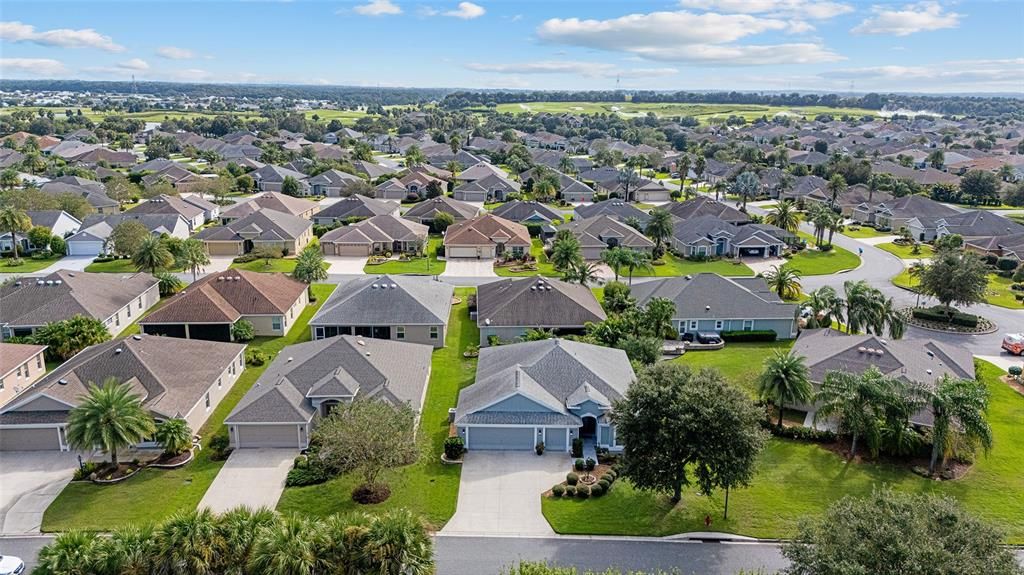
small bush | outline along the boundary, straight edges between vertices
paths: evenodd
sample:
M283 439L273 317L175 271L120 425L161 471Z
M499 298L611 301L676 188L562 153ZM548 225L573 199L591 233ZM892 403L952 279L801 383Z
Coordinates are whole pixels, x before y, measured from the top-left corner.
M584 460L579 458L577 458L574 462L574 468L575 470L580 471L584 470L585 464Z
M597 483L597 485L599 485L606 491L610 488L611 482L610 482L606 479L602 477Z
M255 336L255 328L253 324L247 320L243 319L240 319L231 326L231 334L235 341L246 342L251 341Z
M23 264L24 260L20 258L9 258L6 262L6 266L11 267L19 266Z
M1018 378L1024 373L1024 368L1015 365L1008 368L1008 374L1013 377Z
M732 342L774 342L777 338L777 333L772 330L751 330L747 331L737 330L729 330L719 333L723 341Z
M618 474L614 469L610 469L612 470L608 470L604 475L603 478L607 478L611 481L613 481L617 478Z
M211 459L218 460L226 459L232 450L230 446L230 439L226 432L216 434L211 438L208 446L211 451Z
M538 456L543 455L543 454L545 450L545 446L544 442L538 442L535 446L535 451Z
M326 482L330 477L322 465L317 463L312 463L303 467L290 470L286 479L286 486L291 487L296 487L320 484Z
M570 486L566 486L564 495L567 497L571 497L575 496L576 492L576 487L572 485L568 485Z
M76 469L73 478L75 480L83 480L89 477L100 469L102 464L94 461L85 461L83 466Z
M584 499L589 497L591 493L590 487L583 485L578 485L576 491L576 497L579 498Z
M444 443L444 452L446 459L455 460L461 458L465 450L463 438L457 436L447 437Z
M602 484L598 483L590 487L590 496L598 497L602 495L606 492L606 488Z
M250 366L259 367L267 363L270 359L267 353L266 353L261 350L249 348L246 352L246 363Z
M255 261L260 258L253 254L244 254L246 255L239 256L233 259L233 263L241 264L248 263Z
M953 317L951 319L946 307L940 306L935 306L931 308L922 308L914 309L912 313L914 318L930 321L951 323L955 325L970 327L972 328L977 326L978 320L977 316L953 310Z
M293 461L293 468L303 468L307 466L308 460L305 455L300 455L295 457Z
M761 425L773 435L777 437L820 443L831 443L837 440L836 433L830 430L821 430L809 427L800 426L780 427L767 420L763 420Z
M833 250L834 246L830 244L823 244L817 246L817 249L822 252L828 252Z
M579 478L578 474L573 472L569 472L566 477L566 481L568 485L573 486L577 485Z
M1016 269L1019 263L1016 259L1010 258L999 258L996 263L997 269L1004 271L1012 271Z
M566 487L561 484L556 484L552 489L552 494L556 497L561 497L565 493Z
M596 461L592 458L587 458L585 464L585 469L589 472L591 472L595 469L596 465Z
M582 439L577 437L572 440L571 456L575 458L582 457L583 453L583 443Z

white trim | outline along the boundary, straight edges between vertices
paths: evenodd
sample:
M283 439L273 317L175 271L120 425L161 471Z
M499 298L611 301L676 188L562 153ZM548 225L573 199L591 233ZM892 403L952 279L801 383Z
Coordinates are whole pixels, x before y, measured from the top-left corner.
M20 407L40 397L44 397L65 405L72 409L76 407L76 406L48 395L43 391L38 391L30 397L26 397L23 401L5 406L4 409L0 410L0 413L7 413ZM55 385L59 385L56 382Z

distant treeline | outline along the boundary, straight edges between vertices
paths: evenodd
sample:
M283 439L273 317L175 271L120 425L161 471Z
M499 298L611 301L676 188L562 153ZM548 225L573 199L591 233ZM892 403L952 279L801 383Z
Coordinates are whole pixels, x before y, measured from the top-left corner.
M138 82L134 85L130 82L68 80L26 80L0 79L0 90L89 92L95 94L129 94L135 92L166 98L186 96L191 98L212 97L261 99L279 98L288 99L328 100L353 106L388 105L409 105L439 100L454 90L448 89L426 88L386 88L342 86L270 85L238 84L205 84L162 82Z
M790 106L799 107L820 106L858 108L873 110L899 110L928 111L940 114L989 116L1024 113L1024 99L993 96L965 96L886 94L870 93L860 96L846 96L834 94L793 93L715 92L664 92L642 91L632 93L628 100L639 103L682 103ZM551 101L558 102L582 101L587 102L627 102L627 94L621 91L506 91L492 92L488 91L474 92L459 91L447 95L442 102L443 106L450 109L485 106L492 104Z

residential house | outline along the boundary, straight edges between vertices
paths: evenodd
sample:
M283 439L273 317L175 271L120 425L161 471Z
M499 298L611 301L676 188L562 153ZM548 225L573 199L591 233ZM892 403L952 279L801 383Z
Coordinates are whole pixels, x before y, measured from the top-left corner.
M599 215L594 217L579 219L563 224L559 228L568 230L580 241L582 257L588 261L596 261L601 259L601 253L606 249L618 247L650 253L654 249L655 243L637 230L608 215Z
M633 204L617 199L611 199L587 205L579 205L574 208L574 215L575 219L586 219L593 218L597 216L606 215L624 223L635 218L642 225L646 225L650 218L648 213L638 208Z
M97 213L105 215L118 213L120 209L119 203L106 195L105 190L98 181L99 187L87 187L54 180L41 185L39 190L49 195L60 196L68 194L84 198Z
M890 229L897 232L906 227L910 220L921 217L936 218L955 215L961 213L954 208L919 195L908 195L889 202L883 202L874 206L873 211L868 212L864 211L872 208L866 205L863 210L860 206L853 211L854 219L862 223L873 223L877 228Z
M140 223L152 234L157 236L166 235L180 239L188 239L190 230L188 221L178 214L134 214L130 212L109 215L93 214L84 219L78 232L66 238L66 253L70 256L95 256L110 253L113 248L109 238L114 230L121 222L132 221Z
M672 250L684 257L781 257L787 245L797 239L794 234L768 224L751 224L736 226L715 216L707 215L684 220L675 219L672 236L667 241Z
M325 255L348 256L366 256L390 252L394 253L421 254L427 244L429 227L425 225L410 221L393 214L375 216L349 225L336 228L328 232L320 238L321 249Z
M222 211L220 217L222 224L227 224L263 209L268 209L309 220L320 210L320 205L315 202L274 192L268 192L257 195L246 201L234 205Z
M147 189L160 183L165 182L180 192L185 192L190 190L206 180L206 178L187 169L177 162L172 162L160 170L142 177L141 182Z
M67 426L69 412L81 404L91 385L99 385L111 378L128 385L158 423L172 419L184 419L191 430L199 430L233 386L244 369L244 345L229 343L136 335L103 343L87 348L42 378L0 411L0 451L30 450L37 451L68 451ZM159 447L153 440L145 440L134 447Z
M1015 233L1014 234L974 237L964 237L964 245L965 249L984 255L993 255L997 257L1002 257L1015 259L1019 262L1024 261L1024 233Z
M938 218L916 217L907 222L907 226L915 238L921 241L931 241L938 238L954 234L971 238L1002 236L1024 233L1024 226L1006 217L984 210L972 210Z
M178 196L181 200L191 205L203 210L203 218L205 222L211 222L218 221L220 216L220 206L201 197L200 195L191 193L185 193Z
M431 345L436 348L444 347L446 330L451 309L454 289L451 285L419 277L382 275L362 277L340 284L309 322L313 338L317 340L342 335L351 335Z
M726 331L774 331L779 339L792 339L798 335L797 314L799 305L784 302L770 290L762 277L736 277L728 278L712 273L699 273L692 276L661 278L632 285L631 294L642 307L656 297L671 300L676 307L671 322L673 330L681 336L685 334L710 333L719 334Z
M370 181L374 181L383 176L397 172L397 169L385 166L372 162L360 160L355 160L352 163L357 173L361 174Z
M616 436L614 423L611 417L614 402L623 398L636 376L625 353L621 350L561 339L550 339L481 349L474 383L460 392L454 419L455 430L470 451L498 450L531 451L541 442L551 452L570 452L573 440L579 438L591 445L617 451L624 447Z
M248 174L255 182L258 190L264 192L282 192L284 182L286 178L290 177L294 179L299 183L301 195L309 195L311 191L307 177L304 173L271 164L267 164L261 168L253 171Z
M603 321L606 317L605 312L588 286L540 277L521 278L506 278L480 285L477 289L476 310L473 314L480 332L480 346L488 346L492 337L504 343L520 341L529 329L551 330L558 336L584 334L586 323Z
M350 185L360 183L365 183L364 178L335 169L331 169L308 179L312 194L317 196L338 197L342 196Z
M520 184L505 177L495 174L491 174L479 179L465 182L453 189L453 197L457 200L468 202L489 202L493 201L500 202L505 201L510 194L517 193L520 189Z
M564 214L542 203L534 201L512 201L503 204L494 209L491 213L506 220L527 224L549 224L566 219Z
M29 344L20 344L0 342L0 408L9 403L22 391L30 386L47 372L43 353L48 346Z
M471 219L481 212L479 208L471 204L445 196L440 196L419 202L404 213L403 217L414 222L428 224L433 221L436 215L441 212L450 214L456 222Z
M41 226L49 228L52 235L58 236L64 238L79 230L82 224L81 221L62 210L42 210L36 211L30 210L26 212L31 220L33 226Z
M748 215L733 207L705 196L698 196L682 202L674 202L664 208L674 216L683 220L688 220L703 216L712 216L735 226L739 226L749 223L750 219Z
M486 213L467 220L456 222L446 229L444 237L445 254L448 259L466 258L489 259L507 255L522 257L530 252L531 238L528 230L524 225L501 218L490 213Z
M651 180L643 179L630 190L630 194L635 201L649 203L662 203L671 201L671 190L667 188L657 180Z
M114 274L59 270L44 276L33 278L17 278L0 288L0 339L28 336L46 324L65 320L80 315L100 320L112 335L116 335L159 301L159 282L148 273Z
M264 208L239 219L233 219L225 225L205 228L194 236L203 241L210 255L236 256L250 253L261 248L280 249L285 255L296 255L313 239L312 222L304 218Z
M823 198L829 182L822 178L812 175L808 175L795 178L793 185L790 189L779 189L775 197L780 200L787 200L797 202L805 202L808 196L812 194L816 194Z
M340 198L338 201L324 208L313 217L313 223L321 225L335 225L361 219L365 219L382 215L400 215L400 203L381 200L358 195Z
M409 195L409 191L403 183L396 177L393 177L377 185L374 189L374 197L382 200L403 201L407 199Z
M194 231L205 223L205 210L176 196L160 195L140 203L125 213L133 215L144 214L172 214L181 216L187 223L190 232Z
M337 406L363 399L375 399L395 405L406 405L418 414L422 409L431 370L432 347L419 344L343 335L289 346L282 350L228 416L225 421L232 446L236 448L283 448L304 449L308 447L310 435L317 423L329 415Z
M240 321L246 321L253 325L255 336L284 337L308 303L307 285L281 273L264 273L241 270L227 270L202 277L171 298L160 308L139 321L140 330L145 334L215 341L234 341L233 327Z

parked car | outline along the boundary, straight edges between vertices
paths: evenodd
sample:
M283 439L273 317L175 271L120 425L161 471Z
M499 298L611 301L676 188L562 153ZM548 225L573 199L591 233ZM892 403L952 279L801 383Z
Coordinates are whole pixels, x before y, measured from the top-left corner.
M19 558L12 556L0 555L0 575L20 575L26 572L25 563Z
M1017 333L1015 334L1005 334L1001 347L1008 352L1019 356L1024 355L1024 333Z

